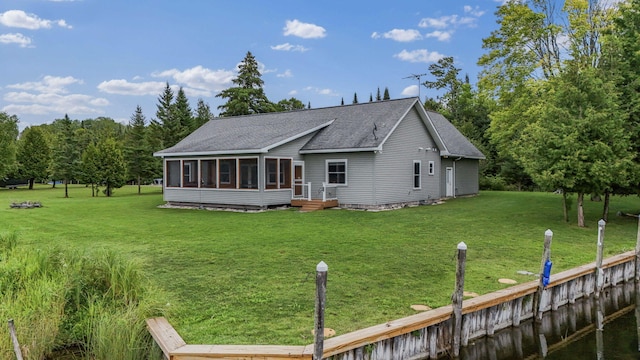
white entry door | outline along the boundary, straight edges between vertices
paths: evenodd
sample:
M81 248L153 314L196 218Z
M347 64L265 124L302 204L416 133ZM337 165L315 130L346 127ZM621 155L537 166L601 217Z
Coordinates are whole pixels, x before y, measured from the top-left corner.
M446 170L445 182L446 186L446 197L453 197L454 195L454 179L453 168L451 167L447 167Z
M294 161L294 182L293 186L294 190L294 197L304 197L304 161Z

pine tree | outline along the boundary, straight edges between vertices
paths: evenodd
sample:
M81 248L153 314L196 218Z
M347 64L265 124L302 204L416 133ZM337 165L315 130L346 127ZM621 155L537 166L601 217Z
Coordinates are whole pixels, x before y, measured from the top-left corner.
M354 93L353 102L351 103L355 104L359 104L358 103L357 93Z
M341 106L344 106L344 99L342 96L341 101Z
M211 112L209 105L205 103L203 99L198 99L197 107L196 111L196 115L194 119L194 130L200 127L206 123L210 120L214 118L214 116Z
M239 66L238 76L231 81L237 86L224 90L215 96L225 99L228 99L226 103L217 107L221 111L220 116L231 116L246 115L258 113L275 112L276 108L274 104L270 102L264 93L263 86L263 81L258 67L258 63L252 53L248 51L245 57Z
M65 193L64 197L68 199L68 183L75 178L79 170L80 160L80 152L77 143L77 138L75 134L75 125L65 113L65 118L55 120L54 124L57 130L57 134L53 149L52 164L51 162L53 178L63 180L65 187Z
M181 86L176 96L175 103L173 104L174 108L174 115L176 118L175 122L179 124L178 137L178 141L182 140L185 137L195 130L195 128L192 111L190 107L189 102L184 91Z
M373 102L373 96L370 92L369 102Z
M383 100L390 100L390 97L388 87L385 87L383 98Z
M376 101L381 101L382 99L380 91L380 89L378 86L377 90Z
M138 105L129 122L129 126L125 136L124 151L129 176L135 178L138 186L138 194L141 194L141 184L142 180L152 177L153 152L148 143L146 134L147 130L145 126L146 120L141 107Z
M311 105L309 100L307 107L307 109L311 109Z
M156 129L155 135L160 137L159 141L155 141L160 143L160 148L153 150L159 150L173 146L179 141L180 134L180 126L179 122L174 115L174 108L173 104L174 98L174 94L168 82L167 82L164 90L158 99L156 118L152 122Z

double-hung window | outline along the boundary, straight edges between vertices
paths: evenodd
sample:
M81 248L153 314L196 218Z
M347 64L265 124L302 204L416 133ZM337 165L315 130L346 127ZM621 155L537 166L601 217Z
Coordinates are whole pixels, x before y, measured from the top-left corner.
M414 160L413 163L413 188L416 189L420 189L421 187L421 161L419 160Z
M330 184L347 185L347 159L342 159L340 160L326 160L326 182Z

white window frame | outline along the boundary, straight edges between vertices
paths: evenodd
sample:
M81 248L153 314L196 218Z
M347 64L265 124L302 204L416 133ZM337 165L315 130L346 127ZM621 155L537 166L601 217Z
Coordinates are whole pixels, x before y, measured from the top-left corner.
M326 184L331 184L337 186L348 186L348 163L347 159L326 159L325 162L325 180ZM342 163L340 162L344 163L344 183L330 183L329 180L329 164L332 163Z
M412 171L413 189L421 189L422 181L422 169L421 160L414 160L413 162ZM418 165L418 171L416 174L416 165ZM416 188L416 181L417 180L418 185Z
M433 161L429 161L428 164L428 175L432 176L435 175L435 162Z

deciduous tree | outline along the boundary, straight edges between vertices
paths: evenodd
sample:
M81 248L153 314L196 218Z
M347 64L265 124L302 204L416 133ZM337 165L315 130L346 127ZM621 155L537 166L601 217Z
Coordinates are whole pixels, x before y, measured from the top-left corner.
M112 138L108 138L103 140L102 140L96 144L97 166L97 175L99 182L105 186L104 192L107 197L112 196L114 189L122 187L126 181L126 164L122 150L122 147Z
M27 127L22 133L18 142L17 163L19 164L18 169L20 176L29 179L29 189L33 189L34 181L39 180L47 179L50 160L50 149L44 135L39 127Z
M16 141L18 134L18 118L14 115L10 115L5 112L0 112L0 179L4 178L13 170L15 165L16 145Z

